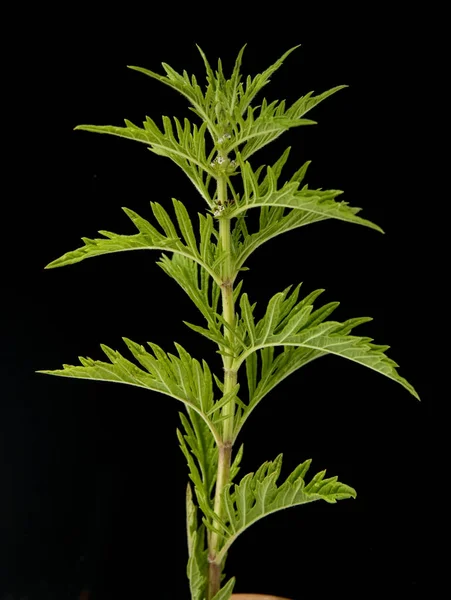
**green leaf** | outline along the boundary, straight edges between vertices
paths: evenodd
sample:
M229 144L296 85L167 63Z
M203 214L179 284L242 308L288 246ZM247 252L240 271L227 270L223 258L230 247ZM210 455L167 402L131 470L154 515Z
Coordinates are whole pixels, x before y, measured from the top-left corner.
M310 466L311 460L306 461L297 467L281 485L277 486L282 464L282 454L272 462L265 462L256 473L250 473L242 478L239 484L230 484L226 486L224 493L224 500L226 516L226 525L231 533L223 532L220 556L227 551L240 534L263 517L278 511L291 507L319 500L323 500L329 503L335 503L339 500L357 497L354 489L339 482L336 477L325 479L325 470L317 475L307 485L304 478Z
M244 362L246 366L249 400L241 416L236 422L234 433L235 440L246 421L259 402L277 385L292 373L313 360L328 354L334 354L348 359L368 367L399 383L418 399L418 394L408 382L397 373L398 365L384 354L388 346L374 345L371 338L348 335L354 327L372 320L368 317L350 319L342 323L326 320L338 306L339 302L331 302L313 311L313 302L324 290L314 290L303 299L297 302L300 284L289 294L290 287L275 295L268 304L266 314L255 327L252 314L248 312L247 318L241 318L242 334L247 349L235 358L235 368L239 369ZM250 307L248 297L243 294L240 308Z
M250 104L257 94L261 91L264 86L268 84L272 75L280 68L287 57L295 50L301 46L299 45L293 47L286 52L273 64L263 72L256 75L253 79L249 76L246 81L246 85L242 89L240 100L238 104L238 110L240 114L244 114Z
M249 163L245 162L238 156L237 161L241 168L244 192L243 197L228 208L227 217L239 218L232 233L237 248L234 264L236 271L242 268L248 257L265 242L284 233L303 226L329 219L336 219L365 226L383 233L382 229L370 221L357 216L361 209L335 199L343 193L339 190L310 190L305 186L299 189L309 163L305 163L291 179L278 189L278 181L282 167L288 155L287 150L272 167L268 167L266 177L260 182L258 172L254 172ZM260 209L259 229L254 233L243 232L240 217L252 208Z
M186 517L187 533L188 551L188 555L191 556L194 550L194 539L193 535L197 530L197 509L193 501L193 496L191 487L188 482L186 492Z
M272 389L287 377L316 358L326 355L326 352L301 347L297 348L292 346L283 346L283 352L276 357L267 373L266 377L262 377L259 382L255 386L253 393L249 396L250 402L249 407L242 420L242 425L255 407ZM351 319L345 322L337 332L345 335L362 323L365 323L371 319L364 318L360 319ZM255 365L255 372L257 369L257 353L254 352L246 358L246 368L248 368L248 362L253 358Z
M252 113L249 113L246 120L240 119L234 129L233 141L228 148L228 151L238 150L239 146L244 145L240 153L243 160L246 160L256 152L279 137L283 133L291 128L306 125L313 125L317 122L307 119L290 119L283 116L274 115L276 103L272 103L271 105L261 108L259 116L254 120Z
M95 239L83 238L85 246L69 252L48 264L45 268L54 268L76 263L88 258L112 253L130 250L163 250L178 254L198 263L215 281L220 282L220 277L207 263L203 261L197 248L191 222L188 214L180 202L173 200L174 206L183 237L189 242L187 246L177 238L169 238L162 234L146 220L130 209L123 208L138 230L139 234L129 235L121 235L102 230L98 232L105 236L105 239L99 238ZM152 203L152 211L166 232L175 233L175 228L164 208L156 203Z
M235 578L231 578L227 583L213 598L213 600L229 600L231 597L234 588L235 582Z
M189 214L184 205L179 201L173 199L173 202L178 225L187 246L192 250L194 254L198 254L196 237L195 236L193 226L190 219Z
M194 550L189 557L187 565L187 572L192 600L205 600L206 594L207 577L208 569L208 555L207 551L203 550L200 541L201 537L198 532L193 532L192 537Z
M182 452L187 460L189 468L191 480L195 483L197 496L201 510L207 515L208 508L212 508L211 496L216 479L217 459L217 454L215 440L210 431L201 418L193 410L188 410L188 416L182 413L179 414L185 432L184 436L178 429L177 434Z
M299 119L321 102L335 93L348 87L347 85L341 85L330 89L316 96L313 96L313 91L300 98L289 108L285 112L287 118L294 119Z
M185 173L201 195L211 207L213 203L208 191L204 175L215 176L206 155L205 142L205 131L207 127L206 122L198 129L196 125L191 126L189 120L185 119L183 128L177 118L172 119L176 125L177 137L175 136L171 119L163 116L163 129L162 131L150 117L146 117L143 127L139 127L128 120L125 120L125 127L106 125L79 125L74 129L112 135L141 142L149 146L150 150L156 154L167 157L177 164Z
M210 328L214 330L218 329L217 319L220 290L219 286L213 284L213 278L203 269L196 263L184 256L175 253L171 258L164 255L157 263L167 274L177 282L186 293L205 318Z
M199 377L198 362L190 357L187 352L183 359L181 357L185 351L177 344L179 357L168 355L155 344L149 344L153 351L153 355L146 351L144 347L126 338L123 338L130 351L146 371L138 367L119 353L104 345L100 346L111 362L107 362L80 357L81 366L63 365L63 369L37 371L41 373L73 378L123 383L159 392L179 400L192 409L201 417L217 441L219 441L219 435L213 423L206 415L203 409L202 402L207 402L205 408L209 411L208 397L212 403L212 381L210 370L204 361L204 367L201 371L204 382L203 386L210 389L206 389L201 397L197 396L189 380ZM190 372L188 379L186 376L188 368Z
M260 320L256 328L256 336L259 344L264 343L270 334L274 331L280 320L280 306L284 298L284 294L279 292L272 297L269 302L266 311L264 318Z
M202 480L199 470L195 462L193 457L189 451L184 437L178 429L176 431L178 440L179 440L180 447L187 461L189 470L189 476L191 480L194 484L197 496L200 501L200 503L207 504L207 498L205 494L204 486Z
M343 323L332 321L327 321L318 325L309 327L306 325L304 329L293 335L275 334L265 338L257 339L255 345L242 354L238 360L240 364L253 352L259 349L284 345L302 347L306 349L317 351L327 354L334 354L368 367L399 383L419 400L418 395L414 388L403 378L397 372L398 365L384 354L388 346L380 346L371 343L371 338L339 334L339 330L343 327ZM371 320L369 317L364 320Z
M185 321L182 322L194 331L202 335L211 341L212 341L221 347L229 351L232 356L234 352L234 348L230 344L227 339L223 336L219 329L207 329Z
M230 482L233 482L236 476L240 470L240 466L242 459L244 450L244 446L242 443L234 459L230 469Z
M239 384L236 384L231 390L224 395L221 399L214 403L213 407L208 411L208 416L212 415L229 403L232 399L236 402L241 403L237 397L240 386Z
M255 344L256 335L254 322L253 311L255 304L252 307L249 302L247 293L243 293L240 299L240 306L242 319L247 331L251 344Z
M280 334L281 341L283 341L293 334L301 329L305 324L313 308L312 304L304 307L300 310L295 313L288 321L288 322Z
M142 73L167 85L185 96L193 106L194 110L207 124L212 137L219 135L214 122L214 117L209 106L208 98L211 97L211 81L209 88L206 92L205 97L196 81L191 80L182 76L173 69L164 63L162 63L166 72L166 76L158 74L150 70L134 66L129 66L128 68Z

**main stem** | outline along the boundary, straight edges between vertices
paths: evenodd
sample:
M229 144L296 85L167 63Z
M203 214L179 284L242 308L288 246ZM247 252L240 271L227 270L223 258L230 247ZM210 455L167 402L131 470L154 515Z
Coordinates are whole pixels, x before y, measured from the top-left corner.
M214 511L221 519L223 515L223 502L222 497L225 485L229 482L232 451L235 405L233 399L222 408L223 424L223 430L222 441L219 447L218 465L214 505ZM219 220L219 234L221 246L226 255L222 268L222 282L221 286L223 317L233 328L235 320L233 293L233 281L231 247L231 226L230 219L222 216ZM222 568L222 564L217 559L219 548L219 537L217 533L212 532L209 539L209 551L208 600L212 600L219 590ZM224 395L233 389L237 381L237 372L233 367L233 356L223 356L224 382ZM218 177L218 203L224 207L227 203L227 185L226 176ZM224 328L224 337L229 340L232 334L229 330ZM214 522L215 529L220 529L219 525Z

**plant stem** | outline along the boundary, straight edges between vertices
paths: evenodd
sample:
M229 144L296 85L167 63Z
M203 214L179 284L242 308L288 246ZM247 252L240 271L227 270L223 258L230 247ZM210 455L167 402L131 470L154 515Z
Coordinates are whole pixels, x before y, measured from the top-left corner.
M222 519L223 503L222 497L224 489L229 480L231 461L234 424L235 403L232 398L222 409L222 416L224 417L222 442L218 448L218 466L214 505L214 512ZM219 235L222 249L227 255L222 266L221 288L223 315L224 319L233 327L235 320L235 315L233 293L233 281L231 247L231 220L222 216L219 220ZM209 541L209 559L208 592L207 599L211 600L220 589L220 584L222 565L217 559L219 548L219 535L212 531ZM224 395L231 391L235 386L237 381L237 371L234 366L233 356L223 356L224 380ZM218 181L218 203L225 206L227 202L227 183L226 176L219 176ZM224 335L227 340L231 340L232 332L225 328ZM212 523L216 529L221 529L218 523Z

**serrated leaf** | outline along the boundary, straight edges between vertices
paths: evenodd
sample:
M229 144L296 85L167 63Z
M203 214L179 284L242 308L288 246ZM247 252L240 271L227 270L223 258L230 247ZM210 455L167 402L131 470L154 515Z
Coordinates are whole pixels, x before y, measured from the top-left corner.
M195 262L182 255L174 254L171 258L164 255L157 263L167 274L177 282L189 297L205 318L210 328L215 329L217 326L216 314L217 315L220 294L220 290L219 286L213 284L213 278Z
M417 392L408 382L397 373L396 364L384 354L385 347L377 346L368 342L368 338L348 335L346 337L336 332L344 325L338 322L327 321L316 326L311 327L297 334L283 339L281 334L268 337L266 341L260 345L257 339L257 345L251 350L246 351L239 359L239 363L243 362L249 354L261 348L282 345L297 346L328 354L334 354L348 359L368 367L399 383L415 397L419 399Z
M252 80L251 76L247 78L238 106L238 110L240 114L244 114L250 104L255 97L270 80L270 77L280 68L287 57L295 50L301 46L298 45L291 48L287 51L274 63L263 72L256 75Z
M189 121L185 120L185 129L182 128L176 118L174 120L178 134L178 140L174 133L171 120L167 117L163 117L163 130L161 130L151 118L147 117L143 128L136 125L129 120L125 120L125 127L106 125L79 125L74 129L97 133L107 134L137 141L148 145L150 150L159 155L168 157L180 167L194 185L200 194L207 202L210 208L213 204L205 182L205 175L214 176L215 174L206 158L204 130L207 126L206 122L201 126L201 130L195 129L191 130L191 125Z
M104 345L100 346L111 362L107 362L80 357L81 366L63 365L63 369L51 370L41 370L36 372L53 375L74 378L123 383L159 392L179 400L192 409L201 417L212 433L215 439L219 441L219 436L213 423L202 410L200 400L183 380L182 359L174 356L171 361L166 354L155 344L151 345L155 356L150 355L143 347L128 339L124 338L130 351L146 370L140 368L116 351ZM207 374L207 380L212 385L211 376ZM191 369L195 363L194 359L191 359Z
M321 356L332 354L343 357L368 367L392 379L404 387L418 399L417 391L397 372L398 365L384 354L388 346L374 345L371 338L348 335L354 327L372 320L368 317L350 319L342 323L326 320L340 303L332 302L312 311L314 301L324 290L315 290L296 303L300 286L297 286L290 296L288 288L281 293L283 299L278 304L278 318L267 318L266 323L272 322L271 328L263 328L265 317L258 323L257 334L249 333L249 328L245 333L245 339L249 349L237 356L235 365L238 369L245 361L249 396L249 402L236 424L234 434L235 440L246 421L259 402L278 384L295 371ZM247 295L244 304L250 306ZM270 313L274 316L275 312L272 306ZM273 297L273 305L278 296ZM278 348L283 349L276 354Z
M194 551L189 557L187 565L187 572L192 600L205 600L206 587L207 583L207 574L208 568L207 553L199 547L199 536L197 532L192 534Z
M226 516L226 523L231 532L223 534L220 556L228 551L233 542L249 527L264 517L275 512L291 507L319 500L324 500L330 503L334 503L338 500L357 497L354 489L339 482L336 477L324 480L324 471L316 475L310 483L306 484L305 477L311 461L306 461L297 467L279 487L277 483L282 465L282 455L278 455L275 461L268 461L261 466L256 473L249 473L242 478L239 484L230 484L225 487L224 498Z
M211 508L211 496L216 479L217 459L215 440L211 433L204 423L193 410L188 410L188 416L182 413L179 414L185 433L183 436L177 429L177 434L180 444L181 449L187 460L189 468L191 480L195 483L197 496L201 510L206 514L206 507Z
M105 239L100 238L96 239L82 238L86 245L73 251L68 252L59 258L48 264L45 268L53 268L76 263L88 258L101 255L130 250L163 250L181 255L199 264L215 281L220 282L220 277L208 264L203 261L195 246L187 246L177 238L171 239L162 234L146 220L130 209L122 208L140 232L133 235L122 235L104 231L99 232L107 238ZM175 227L167 222L169 217L162 207L156 208L156 202L152 206L153 211L165 224L165 228L172 231ZM184 221L190 217L184 213ZM185 221L184 228L189 227Z
M185 96L191 103L195 111L208 125L212 137L216 136L217 132L211 111L205 108L205 105L208 105L207 98L209 90L206 91L205 99L200 88L196 83L187 81L173 69L163 63L163 67L165 68L167 75L163 76L152 71L141 67L129 66L130 69L140 72L155 79L176 90Z

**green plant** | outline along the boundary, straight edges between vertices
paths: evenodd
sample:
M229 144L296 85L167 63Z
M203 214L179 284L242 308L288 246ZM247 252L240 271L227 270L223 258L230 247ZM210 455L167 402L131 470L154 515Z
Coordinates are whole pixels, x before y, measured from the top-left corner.
M173 88L187 98L201 125L164 117L161 129L149 116L141 128L126 120L124 127L83 125L76 129L115 135L144 143L156 154L170 158L187 175L206 205L196 229L183 202L173 199L173 217L159 203L151 202L151 210L159 229L130 209L123 208L139 232L130 236L101 231L102 239L83 239L85 245L50 263L47 268L65 266L93 256L133 249L156 249L164 252L158 263L183 289L205 318L205 326L185 324L217 345L223 364L223 378L213 374L207 362L194 359L182 346L175 344L177 354L170 354L149 341L149 349L124 337L128 350L140 366L109 347L101 346L109 361L80 358L81 366L66 365L60 370L39 372L69 377L120 382L157 391L183 402L187 411L180 414L182 432L178 431L179 443L188 463L190 482L187 488L188 579L193 600L227 600L233 591L234 578L222 585L224 561L232 543L247 527L269 514L287 507L322 499L331 503L357 495L355 490L322 472L305 481L311 460L301 463L282 484L278 484L283 455L236 481L244 446L231 455L242 426L261 400L283 379L311 361L327 354L335 354L366 366L398 382L417 398L414 388L397 373L397 364L385 355L388 346L375 345L370 338L351 335L355 327L372 319L364 317L339 322L328 319L339 303L332 302L318 308L313 305L323 290L314 291L300 299L300 285L275 294L269 301L262 319L254 319L255 300L242 291L242 280L236 282L250 255L265 242L287 231L327 219L347 221L382 231L378 226L359 216L359 209L338 200L341 190L310 190L304 182L308 161L287 181L280 183L281 173L289 154L289 147L272 166L254 168L249 161L255 153L291 128L315 123L304 116L320 102L346 86L338 86L319 95L307 94L288 107L284 101L253 105L255 98L294 47L264 72L242 82L240 72L244 47L239 53L230 79L225 78L220 60L214 72L200 49L207 73L207 86L203 92L194 75L180 74L164 63L165 76L137 67L131 67ZM254 232L248 231L247 212L258 210L258 224Z

